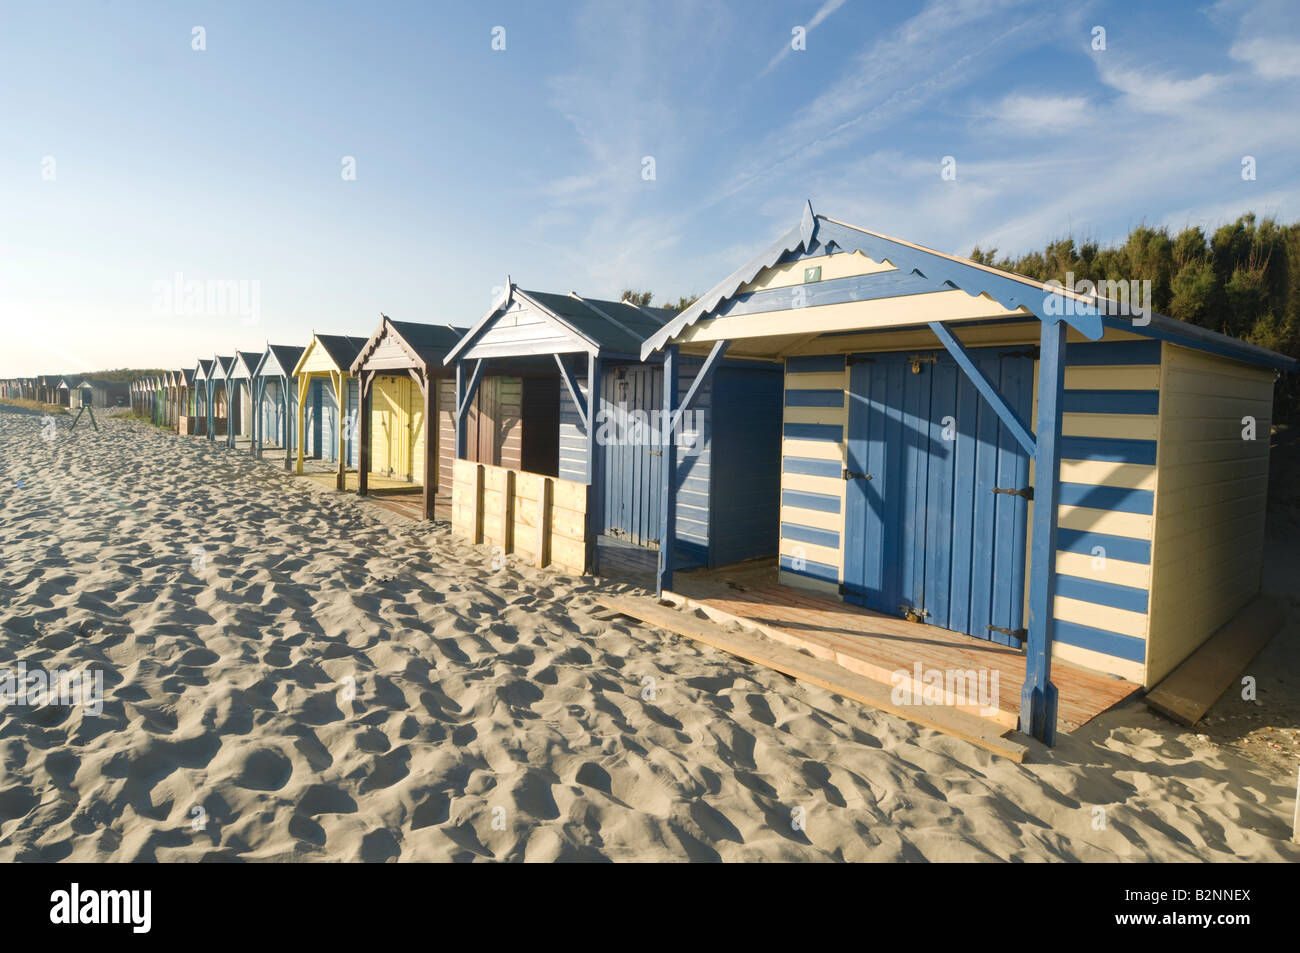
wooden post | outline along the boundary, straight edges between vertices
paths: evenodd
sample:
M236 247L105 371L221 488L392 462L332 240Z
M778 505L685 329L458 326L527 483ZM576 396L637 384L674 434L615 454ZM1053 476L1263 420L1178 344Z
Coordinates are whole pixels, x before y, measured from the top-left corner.
M310 375L304 373L298 377L297 432L297 456L296 471L298 475L302 475L304 470L305 418L305 406L306 394L310 380Z
M231 379L228 375L225 382L225 386L227 397L227 447L233 449L235 445L234 433L235 413L235 398L240 392L240 386L237 382L232 393L231 384Z
M599 441L602 401L602 363L599 353L588 353L586 407L587 411L586 427L587 431L586 482L588 486L586 506L586 570L594 575L599 572L599 554L598 541L604 526L604 450Z
M250 415L252 430L251 436L250 455L257 459L261 459L261 443L260 438L263 394L259 378L253 377L250 381L251 402Z
M368 495L368 473L371 467L371 428L372 424L370 407L371 403L371 390L375 375L374 371L362 370L359 380L359 433L358 494L363 497Z
M536 568L544 568L549 562L549 547L553 486L552 478L541 476L539 480L536 555Z
M676 512L676 489L677 477L675 435L675 423L678 395L678 356L676 344L668 344L664 348L663 387L663 405L661 411L661 481L659 563L657 578L657 595L672 589Z
M215 392L213 379L209 376L205 382L206 386L206 400L205 409L207 437L210 443L215 441L214 431L215 427L214 394ZM214 366L217 363L214 357Z
M424 481L422 489L422 519L427 520L434 519L436 496L440 478L439 465L438 429L436 425L438 411L437 400L438 385L436 380L430 378L427 367L423 372L424 434Z
M1055 594L1060 452L1067 324L1062 321L1044 321L1041 325L1033 514L1030 559L1030 589L1028 607L1028 633L1026 647L1026 676L1021 695L1020 730L1050 746L1054 744L1057 715L1057 690L1050 680L1054 630L1053 618Z
M451 408L454 429L455 459L464 459L467 430L466 421L461 418L460 407L465 390L465 367L463 361L458 360L455 365L455 381L453 407Z
M280 397L283 411L282 418L282 435L284 442L284 468L287 473L292 470L292 454L295 443L294 435L296 431L293 422L293 414L294 402L290 390L290 379L287 374L280 377Z
M484 505L485 472L483 464L475 465L474 472L473 503L474 512L473 516L471 540L474 544L480 544L483 540Z
M330 372L336 395L337 414L338 450L336 478L336 490L343 491L346 485L346 462L345 417L347 410L347 403L344 383L346 375L344 371Z
M503 498L501 522L502 551L504 555L514 552L514 508L516 477L516 472L512 469L503 469L504 477L502 489Z

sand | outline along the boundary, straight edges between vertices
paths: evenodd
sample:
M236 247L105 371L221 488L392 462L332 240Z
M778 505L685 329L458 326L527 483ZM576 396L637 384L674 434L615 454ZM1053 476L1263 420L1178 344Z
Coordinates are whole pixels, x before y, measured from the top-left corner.
M3 409L0 416L0 667L103 670L103 713L79 706L11 706L0 712L0 860L875 860L1298 860L1300 845L1290 844L1296 751L1289 778L1202 732L1179 729L1132 701L1021 765L623 618L605 622L593 601L599 582L526 568L453 538L445 524L413 524L348 495L321 490L265 462L135 422L101 419L99 434L60 422L56 442L43 440L39 416ZM1294 612L1284 639L1299 639Z

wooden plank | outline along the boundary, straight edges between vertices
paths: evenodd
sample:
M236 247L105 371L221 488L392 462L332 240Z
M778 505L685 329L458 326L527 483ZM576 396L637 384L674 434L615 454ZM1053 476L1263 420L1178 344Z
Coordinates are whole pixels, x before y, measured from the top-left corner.
M1015 762L1023 762L1027 751L1025 746L1004 737L1007 729L979 717L942 706L915 706L896 704L892 699L889 685L855 674L830 661L809 657L791 648L770 642L754 634L729 632L718 626L673 609L641 599L609 596L596 598L599 605L643 622L701 642L750 662L758 664L925 727L962 739Z
M1212 636L1148 693L1146 699L1149 707L1188 727L1194 725L1228 688L1239 678L1256 655L1281 627L1285 617L1285 608L1278 599L1267 595L1260 595Z
M551 506L552 480L542 478L538 485L538 504L536 530L535 565L539 568L546 566L550 557L550 540Z

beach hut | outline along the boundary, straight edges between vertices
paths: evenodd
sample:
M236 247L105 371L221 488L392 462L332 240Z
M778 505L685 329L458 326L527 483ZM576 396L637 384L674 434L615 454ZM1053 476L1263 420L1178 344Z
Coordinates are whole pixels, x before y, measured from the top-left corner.
M234 364L234 357L219 356L214 356L206 381L207 393L207 435L210 441L215 441L215 435L226 435L231 397L227 382L227 378Z
M265 444L284 451L284 464L286 471L292 468L292 454L296 444L296 408L297 388L291 374L301 358L304 348L290 345L268 345L254 370L253 380L255 389L254 406L255 431L253 453L260 459Z
M66 408L70 406L70 390L72 381L66 377L60 377L56 389L56 403Z
M254 372L262 357L263 352L246 352L236 351L232 366L227 376L227 388L229 393L227 425L227 444L233 449L236 445L236 437L250 440L250 453L252 448L254 422L253 413L254 396L253 391Z
M81 379L70 390L70 406L75 407L88 406L98 409L106 409L116 407L126 407L130 405L131 389L129 382L111 382L99 380Z
M382 314L380 323L355 358L350 370L361 386L359 493L366 496L376 477L421 488L423 519L432 518L437 495L451 495L452 460L455 452L452 410L455 394L453 370L445 365L445 358L465 332L464 328L396 321ZM481 385L477 419L483 439L471 447L471 458L518 468L525 443L522 408L523 384L521 378L492 375Z
M809 204L800 222L647 340L641 356L663 355L668 378L679 376L686 355L738 355L782 361L785 373L781 446L780 583L887 615L904 616L940 630L1024 650L1019 728L1051 744L1058 715L1052 662L1099 671L1147 688L1159 681L1256 596L1259 590L1273 387L1277 373L1297 368L1288 357L1142 309L1139 286L1069 289L1028 279L815 214ZM673 566L660 564L659 589L673 588ZM665 506L660 531L669 534L678 515ZM675 487L672 471L663 475L665 495Z
M189 412L190 395L192 391L193 369L180 369L175 372L175 388L173 396L172 429L178 433L182 433L182 427Z
M210 406L212 393L209 378L213 371L214 360L209 359L197 359L194 372L193 416L191 435L205 435L209 432Z
M612 301L525 290L509 282L503 295L457 344L445 359L457 372L451 403L457 461L453 492L453 530L504 549L523 548L539 562L578 572L598 570L601 548L669 552L678 565L713 566L775 553L781 372L776 363L728 360L709 365L712 378L698 395L675 448L675 502L683 516L670 537L659 533L660 474L665 456L655 434L665 408L662 359L641 360L642 344L672 318L675 312ZM556 432L555 444L537 442L514 475L510 466L464 465L472 438L472 408L478 387L489 371L504 373L513 369L534 392L558 391L558 413L540 399L536 408L526 388L523 403L525 431Z
M359 401L359 386L349 371L365 341L349 336L314 334L294 368L292 376L297 379L297 474L303 474L305 457L337 462L336 488L344 490L346 469L357 465L356 425Z

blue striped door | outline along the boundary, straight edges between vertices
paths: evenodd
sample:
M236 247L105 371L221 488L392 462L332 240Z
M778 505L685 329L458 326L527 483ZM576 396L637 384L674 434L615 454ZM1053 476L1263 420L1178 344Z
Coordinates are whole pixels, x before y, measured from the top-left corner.
M881 354L851 361L849 429L846 466L850 474L869 474L848 480L846 506L845 599L891 615L916 610L931 624L1011 645L1020 643L987 628L992 625L1013 630L1022 627L1027 515L1027 501L1022 497L993 493L994 487L1019 488L1028 486L1029 458L950 357L945 352L932 352L914 366L908 354ZM971 355L1025 421L1032 418L1033 361L1020 353L995 349L975 349Z
M604 445L604 532L640 545L658 544L662 456L652 429L656 425L652 413L662 406L662 368L657 365L620 365L606 368L602 378L602 407L617 420L618 425L607 429L618 438ZM630 427L632 414L643 414L645 427Z

